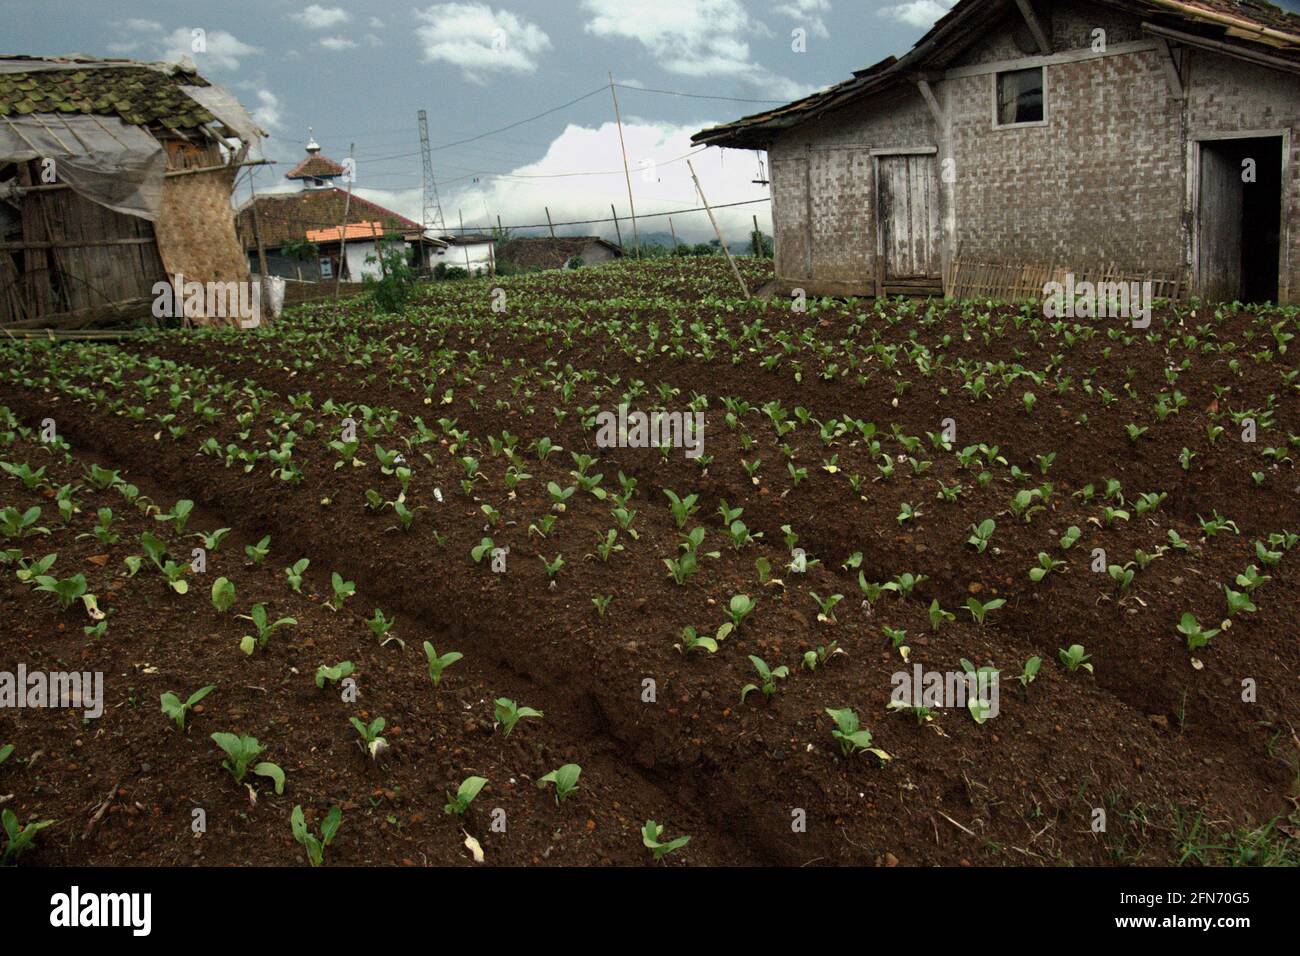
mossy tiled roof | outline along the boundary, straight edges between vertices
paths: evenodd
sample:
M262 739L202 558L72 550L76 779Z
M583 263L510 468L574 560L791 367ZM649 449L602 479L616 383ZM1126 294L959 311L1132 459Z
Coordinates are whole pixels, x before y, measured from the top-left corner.
M145 126L156 122L170 129L186 129L212 122L215 117L183 92L179 85L208 86L207 82L196 74L181 73L169 75L147 67L113 66L48 70L25 73L0 73L0 116L26 115L32 113L90 114L115 116L132 125Z

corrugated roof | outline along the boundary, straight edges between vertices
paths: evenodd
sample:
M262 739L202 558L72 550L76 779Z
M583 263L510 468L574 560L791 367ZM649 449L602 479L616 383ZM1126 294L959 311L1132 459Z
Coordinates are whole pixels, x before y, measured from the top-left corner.
M781 130L799 124L845 103L904 81L908 75L956 49L964 48L975 41L996 10L1016 9L1011 0L960 0L901 58L888 57L871 67L854 73L852 78L781 107L697 132L692 138L692 143L764 149ZM1099 4L1132 13L1158 25L1171 26L1238 46L1244 51L1264 52L1272 59L1300 67L1300 17L1263 0L1093 0Z

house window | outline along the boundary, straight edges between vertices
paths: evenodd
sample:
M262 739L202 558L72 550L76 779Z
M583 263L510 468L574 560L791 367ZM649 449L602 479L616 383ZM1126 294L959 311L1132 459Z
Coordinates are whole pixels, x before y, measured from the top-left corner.
M1035 124L1043 124L1045 120L1044 71L1042 66L1026 69L995 73L996 110L994 120L995 127Z
M320 276L324 279L332 278L332 261L327 258L321 258L319 261Z

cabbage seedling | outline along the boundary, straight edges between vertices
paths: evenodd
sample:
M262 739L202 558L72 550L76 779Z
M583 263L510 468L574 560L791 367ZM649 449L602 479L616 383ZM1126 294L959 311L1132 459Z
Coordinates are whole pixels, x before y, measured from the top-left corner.
M847 653L839 648L837 642L831 642L825 645L820 645L814 650L806 651L803 656L803 666L810 671L814 671L817 667L826 663L831 656Z
M1029 569L1029 577L1031 581L1036 583L1040 582L1049 574L1054 571L1059 571L1067 565L1064 561L1055 560L1046 552L1038 552L1038 567Z
M756 607L757 602L744 594L732 595L729 602L728 612L733 628L738 629L741 623Z
M532 717L542 718L544 713L529 707L518 707L514 701L503 697L494 700L494 710L496 721L504 728L503 735L508 736L521 719Z
M303 583L303 576L310 564L309 559L301 558L291 566L284 569L287 581L291 589L296 593L301 594L301 587Z
M1235 591L1224 584L1224 590L1227 603L1228 614L1230 618L1243 611L1252 613L1257 611L1257 607L1253 602L1249 593Z
M698 509L698 495L692 494L683 499L678 497L677 493L664 488L664 493L670 502L670 507L678 528L683 528L686 522Z
M88 586L84 574L79 573L67 578L59 579L46 575L37 576L34 580L36 591L55 595L62 609L66 610L77 600L86 594Z
M279 629L286 626L297 626L296 618L289 617L278 619L273 623L269 623L269 618L264 604L258 603L252 607L249 615L239 615L240 619L248 620L253 623L257 631L256 637L247 634L241 639L240 648L247 655L251 655L255 650L264 648L272 635Z
M40 506L32 506L22 513L13 507L0 508L0 534L7 538L19 538L32 534L42 534L47 535L51 533L48 528L36 527L35 522L40 518L41 510Z
M717 640L705 634L698 634L693 626L685 626L682 631L682 638L680 643L674 644L674 648L683 654L693 651L700 651L710 653L716 653L718 646ZM733 627L729 624L724 624L718 633L718 640L726 637Z
M971 525L971 533L966 542L975 547L978 552L982 554L986 551L996 527L993 519L985 519L977 525Z
M56 823L54 820L30 821L24 826L19 826L17 817L12 810L6 809L0 812L0 821L7 838L4 849L0 853L0 866L15 862L31 845L39 831Z
M1075 672L1081 667L1091 673L1093 672L1093 665L1089 663L1090 655L1085 653L1083 645L1073 644L1067 649L1058 649L1058 655L1061 662L1070 672Z
M479 793L488 782L486 778L475 776L470 776L461 783L455 796L447 794L448 802L444 807L444 812L451 815L463 816Z
M548 783L555 784L555 800L558 807L572 792L579 788L577 782L581 772L581 766L571 763L562 766L542 776L538 781L538 786L543 787Z
M237 783L243 783L251 762L265 750L254 736L218 732L209 736L228 757L221 765L230 772ZM250 768L255 775L267 777L274 782L276 794L283 794L285 776L281 768L271 762L260 762Z
M236 598L236 590L233 583L223 576L218 578L214 583L211 590L211 601L215 609L220 613L224 614L234 605Z
M331 572L331 584L333 592L333 599L325 604L336 612L341 609L345 600L355 594L356 588L354 582L344 580L338 572Z
M809 592L811 596L817 604L819 608L819 613L817 618L820 622L828 624L833 624L837 623L834 613L834 608L843 598L843 594L834 594L825 599L823 599L814 592Z
M776 681L788 677L789 668L783 665L772 669L760 658L754 655L749 655L748 657L763 682L761 686L751 683L746 685L742 688L740 700L742 704L750 692L760 689L766 698L774 695L777 689Z
M187 713L212 691L216 685L207 685L194 692L183 704L176 695L170 691L162 694L160 698L162 713L175 721L178 728L184 732Z
M1206 645L1215 636L1220 633L1220 629L1203 629L1194 614L1190 612L1184 612L1176 629L1186 637L1188 650L1192 651Z
M603 618L608 607L613 597L612 593L605 595L599 595L593 596L591 600L598 612L598 616Z
M195 504L192 500L183 499L175 503L171 511L154 515L155 520L164 523L169 523L176 534L182 534Z
M355 668L351 661L344 661L332 667L321 665L315 675L315 683L318 688L323 689L326 681L336 682L352 674Z
M1025 688L1034 681L1041 666L1041 658L1037 656L1032 656L1025 664L1021 674L1016 677L1022 684Z
M659 862L664 856L681 848L688 844L691 838L689 835L676 838L667 842L660 842L665 827L652 820L647 820L642 831L643 845L652 852L654 861Z
M429 676L435 687L439 685L445 669L463 658L463 654L459 652L449 652L440 656L430 642L424 641L423 648L427 659Z
M255 566L260 566L268 554L271 537L267 535L254 545L249 545L245 546L245 553L250 563Z
M545 557L539 554L539 559L542 563L548 579L553 584L556 576L565 563L561 555L557 554L554 560L548 562Z
M382 639L392 627L396 619L388 619L380 608L375 608L372 618L366 622L373 635L378 639Z
M383 717L377 717L368 725L355 717L351 717L350 721L352 725L362 737L363 747L374 761L387 747L387 741L381 734L387 724Z
M318 839L307 827L303 811L300 805L294 808L291 817L291 827L295 840L306 848L310 865L314 867L319 866L323 863L324 850L331 843L339 828L342 814L338 805L333 806L321 825L321 834Z
M12 754L15 748L13 744L7 744L0 747L0 764L3 764Z
M1000 608L1006 604L1004 599L996 598L983 604L973 597L969 597L966 603L966 608L976 623L982 627L988 612Z
M871 747L872 737L870 731L861 727L859 717L851 707L837 710L828 709L824 710L836 723L831 732L832 738L838 742L843 756L847 757L861 751L870 752L884 762L892 759L890 755L881 749Z

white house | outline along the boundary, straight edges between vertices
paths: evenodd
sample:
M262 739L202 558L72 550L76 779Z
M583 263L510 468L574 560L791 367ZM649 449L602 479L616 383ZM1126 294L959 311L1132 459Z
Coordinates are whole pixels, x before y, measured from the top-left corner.
M443 235L438 238L447 245L431 250L430 259L431 265L435 267L442 262L448 268L458 267L464 269L472 275L487 274L495 271L494 239L489 235L475 234L457 235Z

